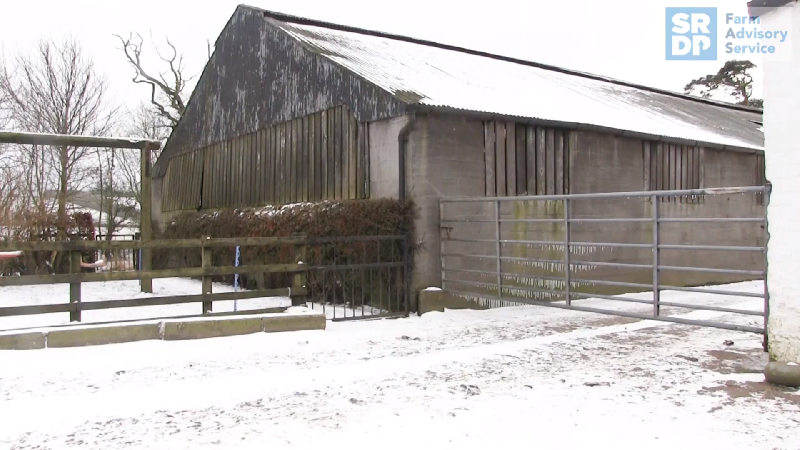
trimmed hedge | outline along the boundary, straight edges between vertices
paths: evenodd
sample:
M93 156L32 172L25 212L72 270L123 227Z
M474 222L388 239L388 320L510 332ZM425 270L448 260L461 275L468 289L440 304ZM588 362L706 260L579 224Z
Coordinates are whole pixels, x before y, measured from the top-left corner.
M413 202L388 199L331 201L271 207L184 213L173 219L163 230L156 230L156 237L166 239L210 237L214 238L237 237L286 237L296 234L303 234L311 238L326 238L393 235L412 236L416 210ZM315 301L358 304L386 306L387 297L392 297L392 309L402 308L405 304L394 301L402 289L402 269L363 269L317 271L310 272L308 283ZM403 262L403 241L370 241L344 242L308 245L305 249L304 263L314 266L335 266L381 262ZM240 247L240 265L282 264L294 264L302 251L299 246L283 245L270 247ZM200 249L160 249L153 252L153 266L158 269L202 266ZM240 286L247 289L287 287L291 285L291 274L240 275ZM211 253L214 266L232 266L235 260L235 248L218 248ZM215 278L216 282L233 283L233 276ZM415 250L409 238L409 255Z

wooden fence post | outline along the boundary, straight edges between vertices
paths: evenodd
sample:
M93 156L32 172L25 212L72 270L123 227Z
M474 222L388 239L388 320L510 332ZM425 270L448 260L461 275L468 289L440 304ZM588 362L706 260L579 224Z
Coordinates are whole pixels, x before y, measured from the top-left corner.
M202 268L208 268L213 267L212 256L212 248L204 246L202 249ZM204 275L202 278L202 292L204 296L209 296L212 292L212 276ZM202 303L202 313L205 314L211 313L213 302L209 300L204 300ZM210 237L206 236L202 238L205 241L210 239Z
M151 168L151 150L150 146L146 144L141 151L141 171L140 175L141 179L141 203L140 224L141 242L145 243L152 240L152 190L151 183L152 179ZM152 270L152 248L142 248L140 265L142 273ZM146 277L141 277L140 282L141 292L146 293L152 293L152 278Z
M70 273L75 274L81 274L82 253L78 251L72 251L70 254ZM70 303L78 308L81 301L81 282L75 282L70 284ZM81 322L81 311L78 309L70 312L70 322Z
M291 296L292 306L301 306L306 304L308 300L308 293L300 294L303 290L308 288L308 270L300 272L295 272L292 277ZM304 239L304 242L296 245L295 256L294 260L295 264L301 264L308 265L307 256L307 243ZM293 234L292 237L305 237L303 234Z

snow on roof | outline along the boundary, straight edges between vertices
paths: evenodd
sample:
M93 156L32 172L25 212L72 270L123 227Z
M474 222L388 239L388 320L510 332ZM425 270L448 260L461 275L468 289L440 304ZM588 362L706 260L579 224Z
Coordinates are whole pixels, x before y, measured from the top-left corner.
M346 68L396 96L401 101L428 106L560 122L582 124L741 148L764 149L764 135L751 120L760 120L760 111L692 97L584 73L397 36L329 24L246 7L263 12L268 21L283 30L310 50Z

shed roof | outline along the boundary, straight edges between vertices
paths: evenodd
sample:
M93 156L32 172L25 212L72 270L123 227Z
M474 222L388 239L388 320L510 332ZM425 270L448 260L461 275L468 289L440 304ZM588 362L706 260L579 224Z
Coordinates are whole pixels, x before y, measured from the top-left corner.
M759 17L774 9L782 7L787 5L790 3L796 3L796 0L752 0L747 3L749 11L751 17Z
M241 7L261 11L267 21L283 30L311 51L340 65L387 91L405 103L444 109L451 109L572 124L581 124L658 136L710 143L734 148L763 149L764 137L760 130L761 110L671 92L586 73L431 42L301 18L242 5Z

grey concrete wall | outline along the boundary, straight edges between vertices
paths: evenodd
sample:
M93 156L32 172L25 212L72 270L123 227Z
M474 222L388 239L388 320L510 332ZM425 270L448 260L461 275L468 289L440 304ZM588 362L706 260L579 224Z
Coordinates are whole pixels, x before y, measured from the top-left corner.
M446 196L483 196L485 191L485 181L483 141L483 127L481 121L453 116L418 116L410 132L406 156L407 178L407 196L414 200L419 210L419 218L416 224L416 242L418 246L414 263L413 286L415 291L430 286L438 286L442 283L439 254L440 243L439 198Z
M409 120L406 115L394 118L372 122L368 124L369 136L369 144L370 198L399 198L399 151L398 136L402 128Z

